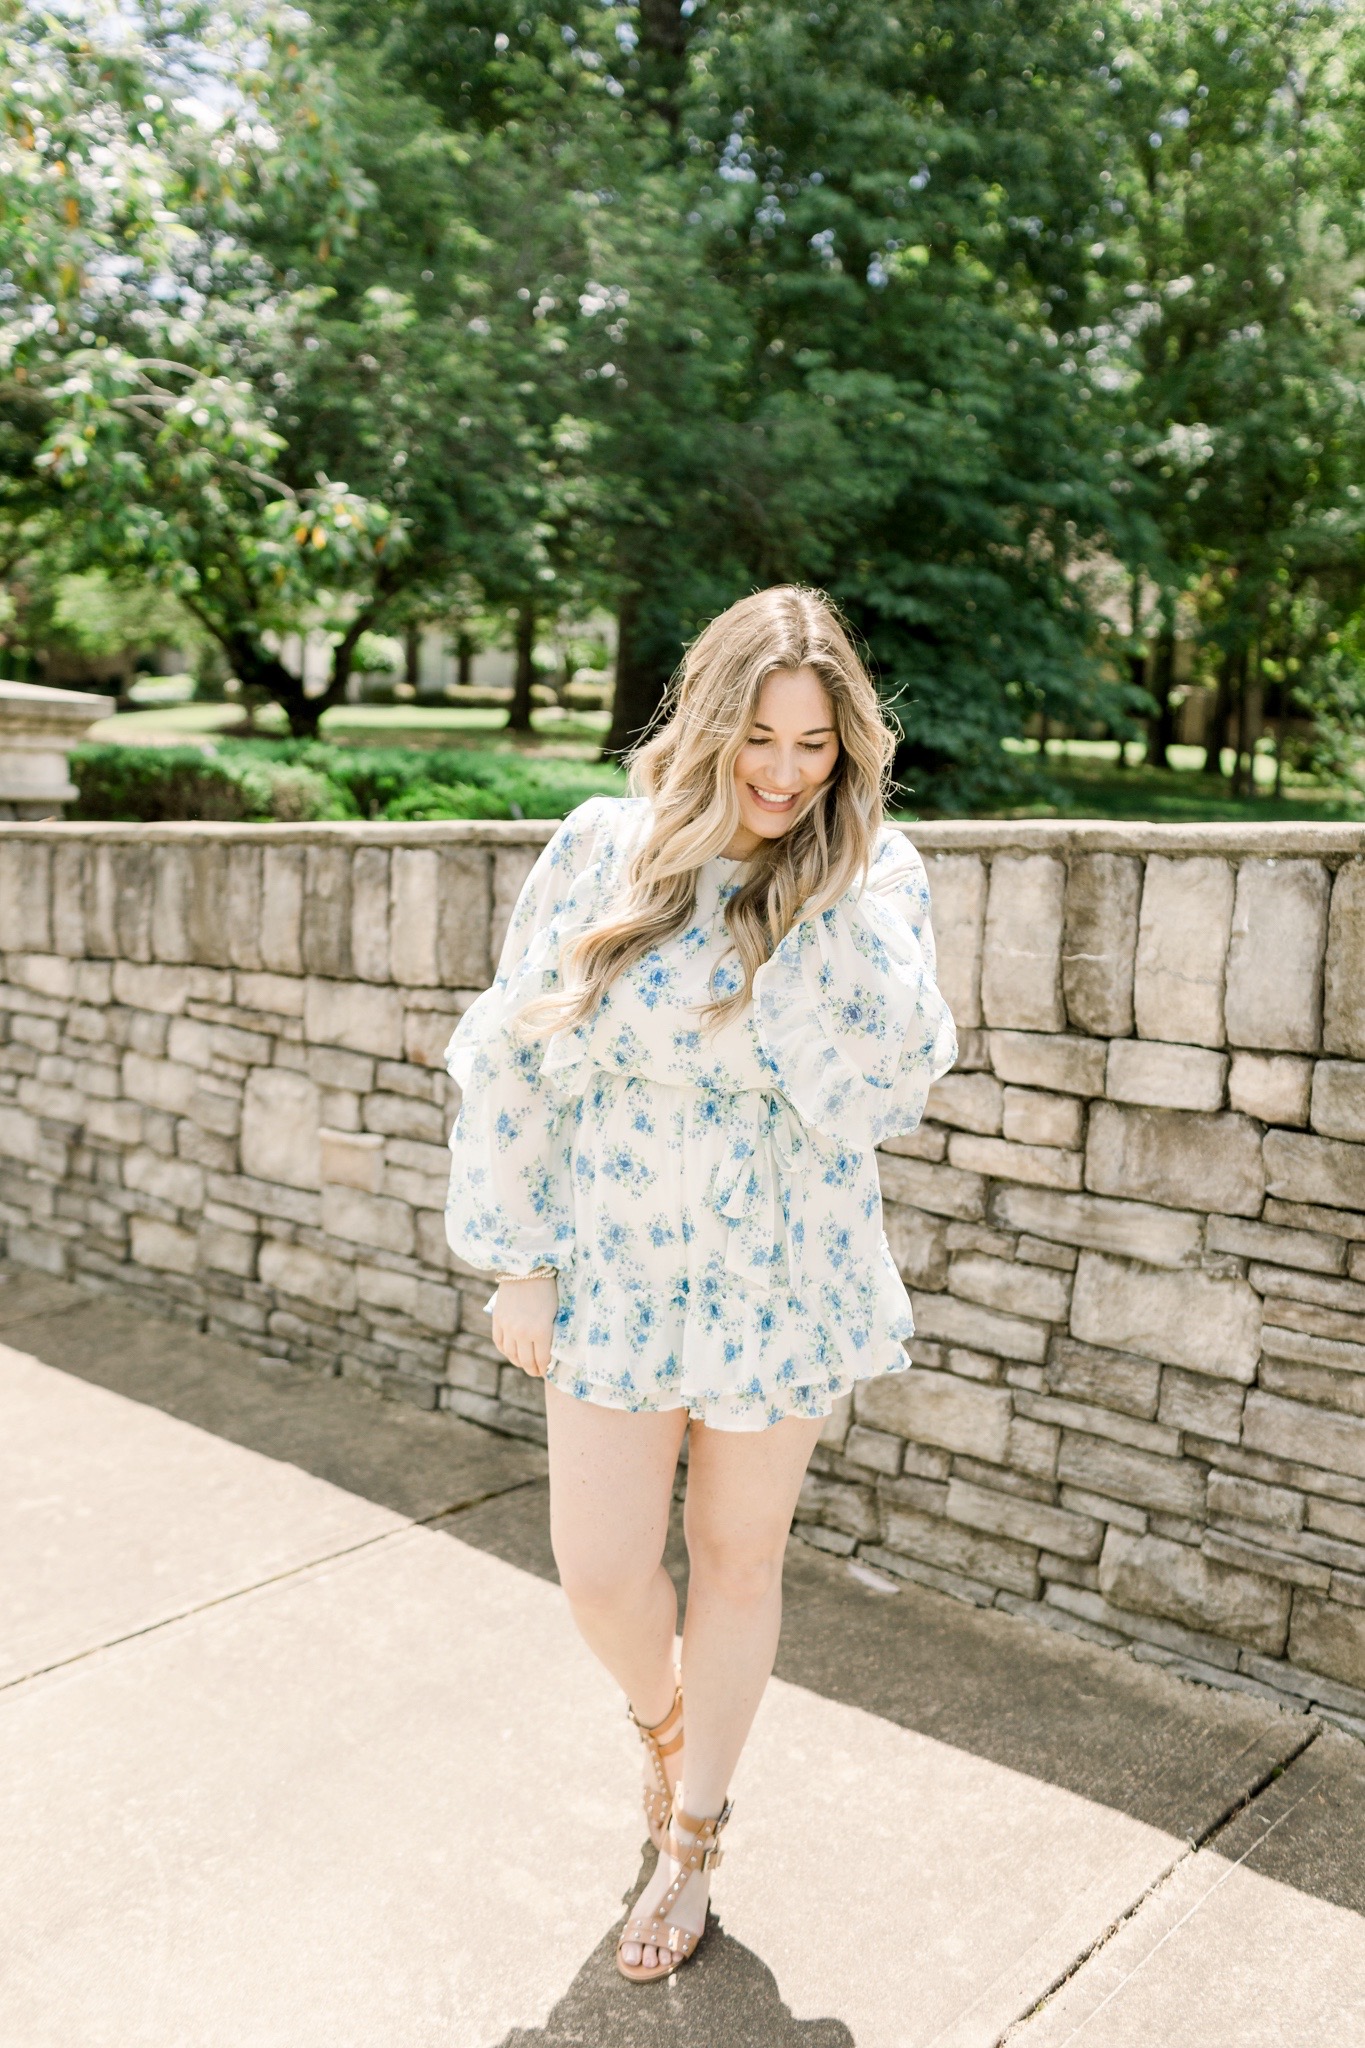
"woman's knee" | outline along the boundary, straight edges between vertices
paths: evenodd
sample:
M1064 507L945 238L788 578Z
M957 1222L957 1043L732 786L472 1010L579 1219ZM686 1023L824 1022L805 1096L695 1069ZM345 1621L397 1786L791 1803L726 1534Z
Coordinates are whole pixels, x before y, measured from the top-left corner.
M733 1605L758 1606L770 1598L780 1583L784 1550L752 1544L693 1528L687 1531L691 1581L694 1587Z
M635 1607L645 1596L658 1568L657 1563L642 1565L641 1561L612 1547L600 1550L552 1535L552 1543L561 1586L572 1607L612 1611Z

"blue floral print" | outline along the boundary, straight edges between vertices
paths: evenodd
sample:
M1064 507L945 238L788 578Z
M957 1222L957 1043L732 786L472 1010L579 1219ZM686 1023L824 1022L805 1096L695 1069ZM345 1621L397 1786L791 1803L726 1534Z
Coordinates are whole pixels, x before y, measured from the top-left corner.
M598 798L577 809L556 832L528 879L510 924L494 984L463 1015L446 1056L463 1098L454 1129L446 1230L452 1249L473 1267L513 1273L554 1265L560 1296L549 1379L576 1397L634 1411L684 1408L713 1427L759 1430L793 1414L820 1418L858 1380L904 1369L912 1323L908 1298L885 1241L874 1146L919 1124L928 1087L957 1057L952 1021L937 987L924 865L902 833L882 830L865 881L834 906L795 925L756 976L751 1003L716 1029L702 1015L715 993L740 985L723 909L738 885L739 863L717 858L701 868L690 924L618 977L584 1025L545 1033L525 1011L559 987L564 944L620 903L630 859L649 827L645 801Z

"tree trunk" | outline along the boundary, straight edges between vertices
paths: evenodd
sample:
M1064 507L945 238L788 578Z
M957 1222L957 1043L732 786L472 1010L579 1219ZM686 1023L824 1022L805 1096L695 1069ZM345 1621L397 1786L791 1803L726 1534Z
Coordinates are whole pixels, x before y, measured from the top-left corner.
M281 706L285 713L292 737L306 739L316 738L319 720L328 700L324 697L306 697L301 679L288 670L278 658L259 647L245 635L237 634L222 642L233 670L246 691L258 692Z
M1233 701L1234 676L1237 657L1232 651L1225 651L1219 664L1217 684L1208 741L1205 748L1204 773L1222 775L1222 752L1226 737Z
M1130 681L1135 690L1146 693L1149 652L1147 646L1138 644L1143 640L1143 622L1144 572L1139 568L1133 572L1130 591L1130 614L1129 651L1126 657ZM1115 734L1118 746L1118 764L1121 769L1129 766L1125 739Z
M1146 692L1148 657L1146 651L1129 653L1127 660L1130 680L1135 690ZM1114 730L1113 734L1118 744L1118 766L1127 769L1130 765L1126 752L1127 740Z
M373 614L364 613L352 623L334 651L332 675L326 691L318 698L309 701L316 706L315 726L326 709L345 700L351 673L356 647L363 631L368 630L373 621Z
M641 0L638 11L639 40L636 70L650 106L661 115L675 136L680 123L682 94L687 81L687 52L691 29L691 10L685 11L680 0Z
M509 731L527 731L531 730L532 686L536 678L534 655L536 616L534 604L528 598L518 610L515 645L516 659L513 696L506 725Z
M331 677L325 690L313 696L306 696L301 680L290 678L295 687L289 698L272 691L285 710L293 738L313 739L318 736L321 718L327 710L345 700L356 648L361 635L373 625L377 609L361 612L353 621L334 650Z
M1233 762L1230 793L1239 798L1246 794L1246 778L1244 770L1244 756L1247 732L1249 650L1243 646L1237 653L1233 677L1235 693L1234 704Z
M1175 735L1175 712L1171 697L1174 682L1175 638L1173 624L1164 624L1156 646L1151 691L1156 703L1156 712L1148 719L1148 761L1164 768L1171 768L1170 749Z
M625 593L618 608L616 672L612 724L603 748L604 758L622 759L640 741L659 709L682 649L682 637L676 619L646 604L639 590Z
M1257 659L1250 648L1242 653L1237 736L1237 753L1234 778L1234 795L1254 798L1256 791L1254 769L1255 748L1261 734L1263 694Z
M1247 750L1249 794L1254 797L1258 791L1255 776L1255 763L1258 747L1265 730L1265 685L1260 666L1260 643L1251 652L1248 675Z
M420 675L420 626L411 623L405 630L404 641L405 681L416 693L419 685Z
M223 649L231 669L245 689L275 702L285 711L292 738L315 739L323 713L344 699L358 641L376 622L390 593L383 593L355 617L334 651L331 677L325 690L311 697L305 692L303 681L245 631L223 631L191 604L190 608Z
M474 646L472 638L468 632L461 628L456 637L457 686L466 687L471 683Z

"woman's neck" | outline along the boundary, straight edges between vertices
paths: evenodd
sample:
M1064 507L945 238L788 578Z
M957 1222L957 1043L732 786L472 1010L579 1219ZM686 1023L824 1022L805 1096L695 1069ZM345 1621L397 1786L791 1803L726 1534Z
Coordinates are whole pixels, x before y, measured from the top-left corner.
M723 857L740 862L748 862L763 843L762 837L741 824L730 842L725 847Z

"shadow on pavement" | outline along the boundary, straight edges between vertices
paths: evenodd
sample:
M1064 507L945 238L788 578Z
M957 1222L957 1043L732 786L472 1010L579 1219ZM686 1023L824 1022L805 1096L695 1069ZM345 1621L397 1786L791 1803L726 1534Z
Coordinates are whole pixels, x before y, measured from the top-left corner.
M652 2048L791 2048L855 2048L854 2037L844 2023L835 2019L796 2020L782 2001L770 1969L713 1921L700 1954L681 1971L672 1985L632 1986L620 1978L614 1963L615 1931L603 1939L541 2029L516 2029L505 2036L498 2048L638 2048L646 2038Z
M1230 1861L1244 1860L1249 1870L1365 1916L1365 1745L1329 1728L1220 1833L1212 1847Z
M401 1515L422 1521L542 1477L547 1465L538 1445L503 1438L453 1417L384 1399L361 1381L323 1376L276 1363L265 1366L245 1347L143 1311L137 1305L12 1266L0 1269L0 1341L75 1376L159 1410L224 1439L299 1468Z
M776 1671L783 1680L1117 1810L1178 1837L1202 1841L1304 1749L1317 1724L1256 1698L1185 1684L1157 1667L991 1611L972 1609L908 1581L888 1595L851 1580L844 1563L794 1541L785 1579L786 1617ZM549 1581L556 1578L549 1542L544 1453L537 1446L383 1399L366 1386L283 1368L263 1370L250 1350L48 1277L11 1267L0 1270L0 1342L263 1454L285 1461ZM1255 1854L1258 1866L1289 1884L1361 1910L1365 1905L1356 1874L1365 1869L1365 1749L1336 1741L1310 1751L1313 1793ZM733 1971L767 1972L722 1937L711 1960L689 1965L667 1997L689 2012L709 1983L731 1983ZM679 1515L675 1513L666 1560L684 1595L687 1566ZM587 2034L590 2048L609 2048L613 2036ZM820 2048L820 2035L802 2031L789 2038ZM529 2039L573 2040L564 2030Z
M795 1540L788 1549L784 1580L784 1622L776 1669L781 1679L1125 1813L1178 1837L1201 1840L1256 1786L1299 1752L1316 1726L1306 1716L1282 1712L1254 1698L1185 1684L1150 1664L1018 1620L1000 1611L978 1610L906 1581L895 1593L874 1592L850 1576L844 1563ZM438 1520L433 1526L520 1569L554 1582L545 1487L536 1484ZM685 1605L687 1562L680 1511L675 1507L665 1559Z
M798 2021L783 2002L771 1971L757 1956L727 1934L713 1915L699 1953L672 1980L649 1986L633 1986L619 1976L614 1958L621 1922L601 1940L541 2028L511 2030L497 2048L639 2048L647 2040L650 2048L855 2048L854 2036L843 2022L832 2018ZM647 1852L633 1900L653 1864L652 1852Z

